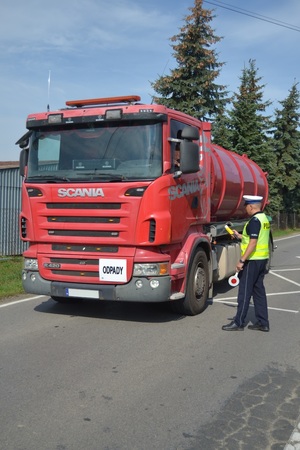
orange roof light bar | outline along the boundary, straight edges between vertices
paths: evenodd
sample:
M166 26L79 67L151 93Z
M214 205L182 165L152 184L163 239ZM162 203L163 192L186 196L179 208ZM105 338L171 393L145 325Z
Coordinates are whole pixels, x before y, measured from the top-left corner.
M76 100L66 101L66 105L69 106L74 107L78 107L96 105L125 103L129 103L136 102L141 100L141 97L136 95L130 95L126 96L115 97L101 98L90 99L80 100Z

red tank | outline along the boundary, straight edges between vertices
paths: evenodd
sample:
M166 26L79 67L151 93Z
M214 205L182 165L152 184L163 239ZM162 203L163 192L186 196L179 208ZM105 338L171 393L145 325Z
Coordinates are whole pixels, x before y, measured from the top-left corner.
M262 203L264 207L268 199L268 185L266 177L267 175L259 166L245 155L241 156L234 152L226 150L217 145L211 144L210 148L211 152L211 221L238 219L243 219L246 215L244 206L243 195L259 195L263 197Z

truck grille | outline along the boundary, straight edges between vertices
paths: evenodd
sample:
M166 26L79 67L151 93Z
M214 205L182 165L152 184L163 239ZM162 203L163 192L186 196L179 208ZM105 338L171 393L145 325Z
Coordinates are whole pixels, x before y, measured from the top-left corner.
M117 253L118 251L118 247L116 246L97 246L81 244L77 245L55 244L52 245L52 249L53 251L64 252L82 252L101 253L99 252L106 253Z
M74 210L82 210L86 209L91 210L116 210L121 209L121 203L91 203L85 202L87 203L47 203L46 205L48 209L63 209L65 210L69 209Z
M119 233L115 231L108 231L88 230L48 230L48 234L50 235L57 236L65 236L90 237L118 237Z
M99 243L103 252L103 243L106 242L105 250L114 247L113 252L117 251L117 246L107 246L106 240L115 240L120 237L120 233L125 234L128 230L127 220L130 215L125 202L125 207L120 203L98 203L86 201L86 202L71 203L65 202L41 203L42 208L39 212L40 229L44 235L41 240L49 241L50 237L55 242L60 241L60 250L64 250L70 251L70 246L64 245L66 241L71 243L72 251L86 251L87 246L91 252L99 252ZM84 246L75 241L84 242ZM47 240L45 232L48 236Z
M135 222L133 218L137 216L141 198L135 198L130 202L126 201L115 203L93 202L88 199L84 202L48 202L38 201L36 207L36 216L33 221L38 223L36 229L37 237L36 241L40 242L40 247L39 265L42 277L49 280L81 283L102 284L99 277L99 259L126 258L129 274L132 269L132 263L135 250ZM154 238L153 223L149 235L149 240Z
M76 217L62 216L51 216L47 218L48 222L63 223L119 223L121 218L117 217L82 217L74 216Z

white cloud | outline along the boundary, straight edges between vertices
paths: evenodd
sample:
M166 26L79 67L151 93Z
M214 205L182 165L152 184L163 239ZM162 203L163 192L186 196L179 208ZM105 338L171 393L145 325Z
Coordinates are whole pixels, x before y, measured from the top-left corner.
M29 49L33 52L37 52L53 50L64 52L79 50L83 47L93 46L110 49L123 48L133 43L138 46L142 43L147 46L153 45L152 39L162 35L164 30L177 20L174 14L163 15L158 9L150 8L145 4L128 0L112 0L108 4L107 0L86 0L82 2L77 2L73 0L54 0L48 3L32 0L25 1L14 0L14 8L7 5L1 10L2 22L0 33L0 45L5 52L17 54Z
M51 70L50 107L56 109L64 106L67 99L133 94L140 94L144 102L151 101L152 90L150 83L163 73L167 74L174 63L170 38L177 33L184 24L184 17L191 12L187 8L193 6L193 0L154 0L147 2L140 0L56 0L45 2L38 0L3 0L1 5L0 50L0 99L2 107L0 159L11 159L9 151L16 152L14 143L25 131L27 113L45 110L48 100L48 71ZM215 33L225 38L216 47L220 62L226 62L221 72L220 82L228 85L231 92L237 89L242 69L249 59L255 59L266 88L266 99L280 100L286 97L294 79L300 76L297 51L300 34L293 31L220 8L216 8L216 17L212 23ZM297 22L300 15L300 0L254 0L248 5L241 5L246 9L291 23ZM240 0L228 0L228 3L241 7Z

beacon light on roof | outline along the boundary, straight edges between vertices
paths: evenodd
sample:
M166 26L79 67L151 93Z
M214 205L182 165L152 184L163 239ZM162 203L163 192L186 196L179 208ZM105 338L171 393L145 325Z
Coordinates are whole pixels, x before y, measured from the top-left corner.
M128 103L133 103L141 100L140 96L134 95L129 95L127 96L114 97L102 98L88 99L80 100L76 100L66 101L66 105L72 107L94 106L97 105L113 104Z
M63 115L61 114L51 114L49 115L48 116L48 123L51 124L57 124L62 123L62 119Z

